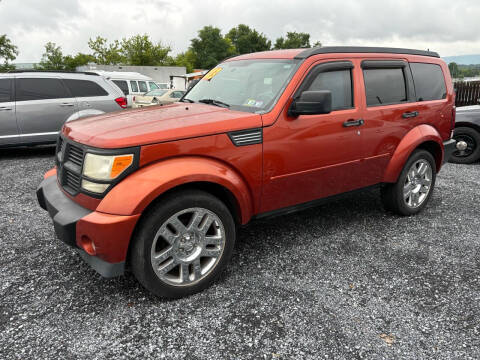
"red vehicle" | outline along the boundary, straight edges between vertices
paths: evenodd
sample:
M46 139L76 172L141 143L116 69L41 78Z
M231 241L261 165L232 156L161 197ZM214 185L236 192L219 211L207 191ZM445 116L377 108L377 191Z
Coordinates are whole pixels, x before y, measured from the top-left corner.
M424 208L432 194L437 173L456 145L451 136L454 125L454 94L448 68L436 53L416 50L384 48L326 47L253 53L229 59L213 69L176 104L98 116L65 124L57 146L56 167L47 173L37 192L39 204L50 213L59 239L79 249L81 255L96 271L107 277L122 275L127 263L139 281L148 289L159 296L180 297L202 290L212 282L226 265L233 251L237 227L257 218L297 210L343 193L378 185L386 208L401 215L414 215Z

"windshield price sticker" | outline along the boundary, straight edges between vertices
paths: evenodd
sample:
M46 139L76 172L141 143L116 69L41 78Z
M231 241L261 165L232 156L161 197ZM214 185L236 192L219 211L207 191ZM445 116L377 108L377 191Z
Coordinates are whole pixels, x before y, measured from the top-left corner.
M202 80L206 80L208 81L210 80L219 73L222 69L221 67L216 67L208 72L202 79Z

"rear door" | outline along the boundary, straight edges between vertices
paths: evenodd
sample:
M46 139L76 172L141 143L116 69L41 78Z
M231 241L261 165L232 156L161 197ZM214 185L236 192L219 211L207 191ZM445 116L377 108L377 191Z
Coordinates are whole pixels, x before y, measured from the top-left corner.
M367 59L361 62L363 81L365 92L363 118L365 122L363 128L362 146L364 158L361 165L362 171L362 185L367 186L382 182L388 164L399 143L408 132L419 123L415 113L418 110L414 102L415 98L412 76L407 61L403 59L395 59L373 60Z
M19 142L19 131L16 120L14 96L14 78L0 77L0 145L15 144Z
M109 112L117 110L120 110L120 108L111 95L95 81L79 79L64 79L64 82L72 95L77 99L78 107L80 113L84 112L88 113L91 110L99 110L103 112Z
M23 143L28 143L51 142L56 141L57 135L63 125L68 118L77 112L77 104L76 100L70 93L60 78L53 76L31 77L27 75L18 75L15 80L16 108L16 112L17 120Z

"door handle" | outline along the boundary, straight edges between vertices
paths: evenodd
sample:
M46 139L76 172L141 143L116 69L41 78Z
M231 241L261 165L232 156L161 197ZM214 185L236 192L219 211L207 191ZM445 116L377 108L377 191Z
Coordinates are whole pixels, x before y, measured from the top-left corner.
M363 119L353 120L355 119L351 119L349 120L344 122L343 125L345 127L360 126L364 124L364 120Z
M14 109L10 107L0 107L0 111L9 111Z
M412 112L406 112L402 114L402 117L407 119L408 118L413 118L418 116L419 114L419 112L418 111L414 111Z
M72 107L75 105L72 103L63 103L61 104L60 105L60 106L65 107Z

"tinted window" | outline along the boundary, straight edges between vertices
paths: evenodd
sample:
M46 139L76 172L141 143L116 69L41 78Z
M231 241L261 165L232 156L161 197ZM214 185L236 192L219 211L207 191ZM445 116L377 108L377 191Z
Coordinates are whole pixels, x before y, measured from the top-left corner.
M372 106L386 104L395 104L407 101L406 88L404 73L402 68L397 68L393 69L363 69L367 101L367 106Z
M169 96L172 98L181 98L183 96L183 92L179 91L175 91Z
M149 82L150 90L158 89L159 87L153 82Z
M3 102L7 102L12 101L11 86L11 79L0 79L0 103Z
M128 85L126 81L120 80L113 80L114 83L122 90L125 95L128 95L129 93Z
M147 92L148 90L146 82L142 81L138 81L138 85L139 85L140 92Z
M65 79L64 81L73 96L78 97L85 97L104 96L108 96L108 93L100 86L96 83L92 81L85 80L81 80Z
M319 73L307 90L311 91L330 90L332 94L332 110L339 110L353 107L352 84L351 75L351 71L346 69L337 71L323 72Z
M16 78L16 101L42 100L49 99L67 98L71 96L60 79L50 78Z
M414 80L417 101L423 101L443 99L446 98L446 90L444 78L442 70L440 66L435 64L419 63L410 63L411 68Z
M132 92L138 92L138 86L136 81L130 81L130 85L131 85Z

